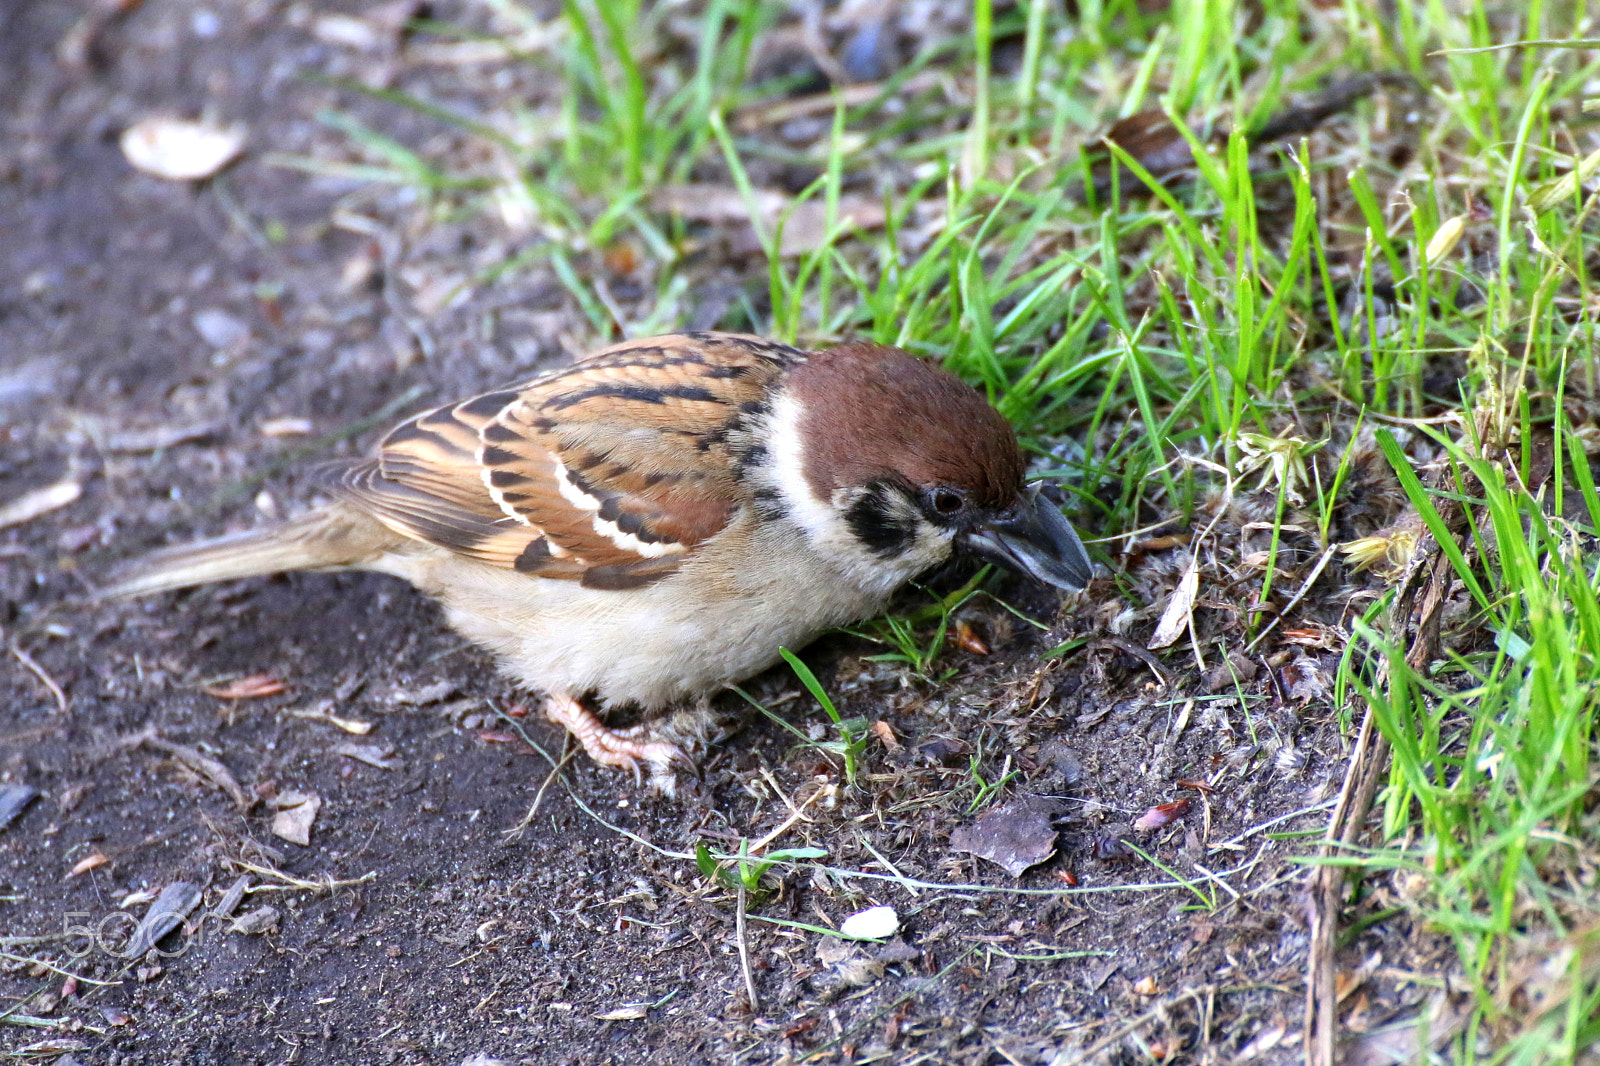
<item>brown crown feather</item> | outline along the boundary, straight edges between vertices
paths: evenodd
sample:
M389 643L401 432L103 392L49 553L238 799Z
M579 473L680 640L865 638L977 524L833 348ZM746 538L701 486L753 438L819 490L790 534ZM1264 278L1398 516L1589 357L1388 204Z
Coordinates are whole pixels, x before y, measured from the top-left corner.
M1012 427L979 392L948 372L899 348L855 341L814 354L790 372L790 388L802 407L800 434L807 443L803 469L812 491L825 500L838 487L898 476L921 488L948 486L965 491L976 505L1000 509L1010 504L1024 483L1025 464Z

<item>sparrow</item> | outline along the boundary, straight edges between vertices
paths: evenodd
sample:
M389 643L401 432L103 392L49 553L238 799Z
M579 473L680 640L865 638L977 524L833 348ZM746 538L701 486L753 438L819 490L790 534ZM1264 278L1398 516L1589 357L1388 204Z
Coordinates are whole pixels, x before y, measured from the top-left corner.
M654 711L710 695L759 672L825 630L880 613L898 587L963 550L1064 590L1084 588L1092 563L1062 512L1024 482L1024 460L1012 427L979 392L947 371L897 348L858 341L815 352L747 335L696 332L623 342L540 377L418 414L389 431L372 458L325 467L320 483L332 501L286 523L153 553L120 574L101 595L128 597L284 571L371 570L400 577L440 601L453 628L491 652L512 680L544 694L544 712L570 732L597 763L666 777L689 760L675 743L607 726L583 700Z

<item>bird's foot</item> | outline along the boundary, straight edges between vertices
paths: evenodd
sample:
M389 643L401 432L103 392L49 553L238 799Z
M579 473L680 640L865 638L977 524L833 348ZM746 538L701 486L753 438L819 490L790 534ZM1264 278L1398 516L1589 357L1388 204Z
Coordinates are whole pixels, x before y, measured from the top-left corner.
M642 769L648 766L650 785L669 795L674 794L677 770L693 771L693 762L678 745L666 741L639 739L650 734L641 727L618 731L611 729L577 699L566 695L548 695L544 706L545 716L567 729L596 763L617 768L632 770L637 781L643 781Z

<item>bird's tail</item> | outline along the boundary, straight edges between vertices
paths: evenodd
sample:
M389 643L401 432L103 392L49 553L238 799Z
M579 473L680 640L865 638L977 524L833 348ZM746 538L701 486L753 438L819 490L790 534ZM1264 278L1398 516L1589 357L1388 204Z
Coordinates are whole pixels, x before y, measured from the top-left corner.
M396 537L375 521L335 506L324 508L283 524L161 550L137 560L113 574L111 582L99 591L100 598L130 598L202 584L296 570L320 570L357 568L381 555Z

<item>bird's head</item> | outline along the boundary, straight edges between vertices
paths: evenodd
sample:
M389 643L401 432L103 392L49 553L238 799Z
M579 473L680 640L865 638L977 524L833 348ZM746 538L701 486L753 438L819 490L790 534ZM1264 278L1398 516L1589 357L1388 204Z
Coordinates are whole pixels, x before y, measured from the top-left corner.
M766 443L774 492L789 518L803 528L815 549L834 560L864 586L887 590L948 559L954 550L967 550L1063 590L1087 585L1092 567L1079 539L1059 510L1024 484L1025 464L1012 427L979 392L944 370L897 348L854 342L813 354L790 371L771 406Z

